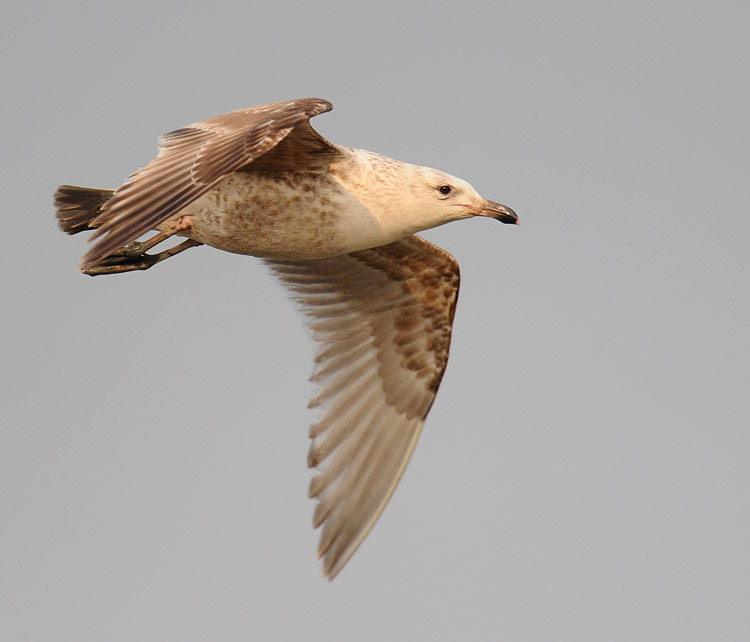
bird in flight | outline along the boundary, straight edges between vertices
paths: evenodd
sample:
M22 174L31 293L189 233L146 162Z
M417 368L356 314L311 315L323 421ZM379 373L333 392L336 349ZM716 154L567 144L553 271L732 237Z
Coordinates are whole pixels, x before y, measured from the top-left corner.
M309 405L319 411L310 431L309 466L315 469L308 495L317 500L312 524L322 528L318 552L325 576L333 580L369 533L394 491L411 456L446 367L459 284L459 267L453 256L414 233L453 221L481 215L514 225L519 219L510 207L482 198L467 182L440 171L397 161L369 151L332 144L310 127L310 118L333 109L328 101L309 97L238 110L183 127L161 137L158 155L114 190L61 185L53 196L59 227L70 235L91 229L96 242L81 260L81 271L92 276L146 269L191 247L206 245L230 252L261 257L301 309L318 349L311 379L318 388ZM174 235L185 240L160 252L151 249ZM157 233L143 242L136 239L153 230Z

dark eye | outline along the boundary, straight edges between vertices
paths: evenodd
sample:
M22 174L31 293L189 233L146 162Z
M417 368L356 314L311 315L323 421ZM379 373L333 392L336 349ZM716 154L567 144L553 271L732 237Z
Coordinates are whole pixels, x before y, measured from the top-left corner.
M438 189L441 194L446 195L450 194L453 188L449 185L441 185Z

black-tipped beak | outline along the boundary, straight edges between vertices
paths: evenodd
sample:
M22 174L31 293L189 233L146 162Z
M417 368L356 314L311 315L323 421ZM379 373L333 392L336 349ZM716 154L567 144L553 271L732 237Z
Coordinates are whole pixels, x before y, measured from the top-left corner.
M519 220L517 215L511 208L501 204L487 200L484 204L480 213L480 215L490 217L506 224L519 224Z

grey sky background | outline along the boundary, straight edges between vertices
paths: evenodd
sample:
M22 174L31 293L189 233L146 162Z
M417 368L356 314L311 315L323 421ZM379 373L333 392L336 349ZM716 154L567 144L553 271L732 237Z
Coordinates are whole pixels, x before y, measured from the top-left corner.
M750 375L748 62L746 2L434 2L309 3L73 2L30 3L2 10L4 231L2 261L2 430L0 434L0 639L17 641L286 640L745 641L750 635ZM75 271L85 243L57 231L50 198L58 183L113 188L156 154L156 136L194 121L245 106L303 96L327 97L336 108L313 123L330 140L448 171L471 182L482 195L514 207L523 223L516 229L487 220L461 221L424 234L460 260L462 282L449 367L415 455L392 501L364 545L333 584L320 578L305 468L312 351L300 320L257 260L200 247L144 273L88 279Z

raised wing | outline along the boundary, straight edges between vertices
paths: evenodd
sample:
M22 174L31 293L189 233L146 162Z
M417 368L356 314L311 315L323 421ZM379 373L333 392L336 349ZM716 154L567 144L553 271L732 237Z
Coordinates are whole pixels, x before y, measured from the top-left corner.
M321 409L319 420L311 426L308 465L320 471L311 481L309 494L318 500L314 515L314 528L323 525L318 553L323 559L323 573L333 580L370 531L398 484L418 439L425 418L433 402L447 362L454 313L459 287L459 264L445 251L414 235L391 244L329 259L310 261L266 261L297 302L319 347L311 380L321 386L309 406Z
M331 103L322 99L308 98L263 105L231 112L190 125L159 137L160 147L157 158L130 176L102 208L102 212L95 222L97 229L91 238L104 237L82 258L82 268L89 267L156 226L208 191L224 177L250 163L270 150L288 135L295 126L305 123L313 116L333 109Z

